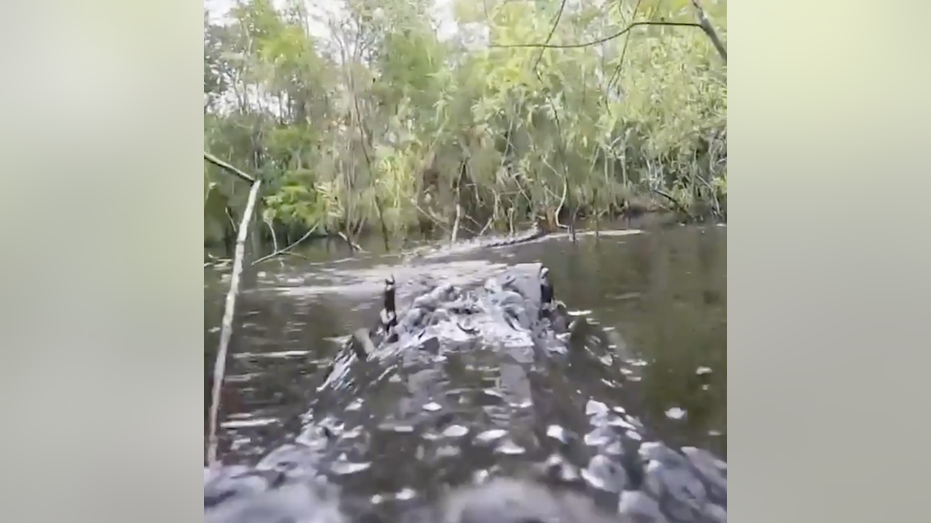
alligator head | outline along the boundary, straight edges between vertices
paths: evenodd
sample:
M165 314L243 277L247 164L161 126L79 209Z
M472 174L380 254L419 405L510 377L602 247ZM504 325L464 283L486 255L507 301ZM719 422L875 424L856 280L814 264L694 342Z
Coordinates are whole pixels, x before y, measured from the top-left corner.
M487 346L495 346L532 348L552 334L557 306L548 269L537 263L511 266L502 273L485 281L481 287L471 289L459 287L436 281L427 276L405 284L402 310L396 310L396 291L394 279L387 280L380 324L374 331L371 339L378 357L419 349L432 340L445 348L477 343ZM366 359L374 355L366 353Z

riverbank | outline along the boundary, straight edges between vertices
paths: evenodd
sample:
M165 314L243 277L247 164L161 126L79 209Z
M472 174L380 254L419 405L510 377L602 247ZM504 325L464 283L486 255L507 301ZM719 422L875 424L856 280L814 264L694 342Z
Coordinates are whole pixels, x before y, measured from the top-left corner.
M653 230L665 227L693 224L726 224L726 208L722 217L710 213L699 217L689 216L664 207L654 200L645 199L622 212L618 212L607 218L603 216L596 219L581 212L575 223L576 231L595 230L628 229ZM389 250L385 251L384 240L381 229L375 224L370 224L362 228L361 233L352 240L365 251L396 252L413 245L420 245L426 242L441 242L449 240L451 231L446 228L436 227L431 231L423 231L413 228L407 234L399 232L389 236ZM308 245L321 242L346 244L346 240L337 233L327 233L317 229L299 228L278 228L273 232L266 224L262 224L250 232L259 234L259 244L263 252L272 253L277 248L284 248L303 238L300 245ZM223 255L224 244L222 239L205 239L204 248L215 258L231 258L231 252ZM458 234L460 239L475 237L474 231L463 226ZM515 226L515 233L525 230L532 225L529 221L523 220ZM509 230L495 229L483 233L487 235L509 234ZM567 213L562 214L560 221L564 231L569 226ZM205 255L205 264L210 260ZM227 247L232 248L231 242Z

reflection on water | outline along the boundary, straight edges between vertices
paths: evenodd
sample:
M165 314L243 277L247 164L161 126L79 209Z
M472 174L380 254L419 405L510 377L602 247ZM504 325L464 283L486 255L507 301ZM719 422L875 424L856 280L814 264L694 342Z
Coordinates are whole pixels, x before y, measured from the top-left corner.
M374 494L431 489L442 483L457 483L493 469L515 469L551 454L566 430L584 435L591 405L605 405L629 416L667 444L703 447L726 459L726 228L712 227L673 227L639 234L581 236L575 246L567 237L550 237L534 243L429 262L427 266L392 268L397 259L370 257L327 265L292 258L263 264L254 284L240 298L225 391L221 449L225 462L253 462L273 447L299 435L306 413L317 423L336 422L341 433L337 470L346 471L347 483ZM405 278L425 271L463 283L479 280L507 264L536 261L547 265L558 296L575 312L604 328L591 335L607 336L608 351L570 355L567 361L540 361L521 353L474 349L432 358L427 355L402 367L362 369L354 386L336 394L319 388L341 339L356 328L369 325L377 315L382 278L390 271L402 285ZM205 347L215 351L226 286L222 273L205 269ZM635 424L627 435L640 438ZM204 362L212 367L212 354Z

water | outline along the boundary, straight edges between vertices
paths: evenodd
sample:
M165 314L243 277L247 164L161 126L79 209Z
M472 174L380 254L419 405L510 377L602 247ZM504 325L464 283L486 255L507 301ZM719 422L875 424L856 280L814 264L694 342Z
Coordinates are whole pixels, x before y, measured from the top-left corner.
M457 481L488 468L494 460L518 463L537 457L532 450L518 455L514 446L499 445L496 455L471 448L447 455L430 467L418 462L426 453L451 452L442 441L426 446L421 435L432 430L454 441L468 419L473 433L504 430L517 425L579 428L586 402L560 401L559 397L590 397L622 408L640 419L653 435L669 445L687 445L705 448L726 460L726 228L714 226L676 226L642 232L606 231L598 241L591 235L581 235L576 246L565 236L499 250L479 251L419 267L396 268L397 258L368 255L334 262L328 260L347 256L341 246L338 254L317 246L300 252L310 259L290 257L261 264L251 285L240 295L223 402L224 411L220 453L225 463L254 463L272 448L295 437L301 431L301 417L319 397L315 392L338 345L334 340L374 321L380 307L378 294L384 277L393 272L401 282L406 275L427 271L463 282L478 281L504 264L538 261L548 266L559 298L578 314L587 314L608 330L615 354L602 356L618 361L608 366L575 365L565 372L528 377L518 364L502 364L504 360L480 363L497 369L491 384L486 374L465 371L476 366L473 360L451 372L449 362L444 368L446 382L431 384L429 367L404 376L406 386L375 384L360 391L368 409L380 413L399 408L413 381L451 390L459 397L457 420L446 419L444 427L417 428L416 438L397 431L388 436L378 430L379 419L360 422L370 435L362 435L368 467L355 475L356 486L370 494L428 488L439 481ZM228 278L223 271L205 269L205 346L212 352L217 343ZM528 420L494 410L494 400L481 400L483 390L497 388L505 396L534 395L549 401L530 413L540 420ZM317 417L338 413L356 398L343 398L338 408L316 405L313 410Z

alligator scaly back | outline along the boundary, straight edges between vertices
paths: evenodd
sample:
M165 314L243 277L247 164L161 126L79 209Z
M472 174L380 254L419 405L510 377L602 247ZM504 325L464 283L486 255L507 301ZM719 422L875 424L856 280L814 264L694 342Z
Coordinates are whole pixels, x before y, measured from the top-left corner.
M365 334L366 352L340 351L305 413L301 434L271 451L254 466L223 466L204 472L204 523L338 523L389 521L404 523L529 523L557 521L567 523L727 523L727 464L704 449L663 445L635 415L627 412L613 387L576 387L567 373L582 371L591 382L616 365L619 354L602 328L581 318L570 321L567 332L555 325L570 316L558 299L549 271L539 263L511 265L479 286L454 284L429 274L407 281L385 280L381 326L394 325L372 340ZM459 459L456 467L473 475L477 484L446 488L450 459ZM345 491L335 479L355 475ZM614 507L597 506L594 499L609 500ZM538 379L543 371L549 376L544 384ZM382 504L388 498L402 503Z

